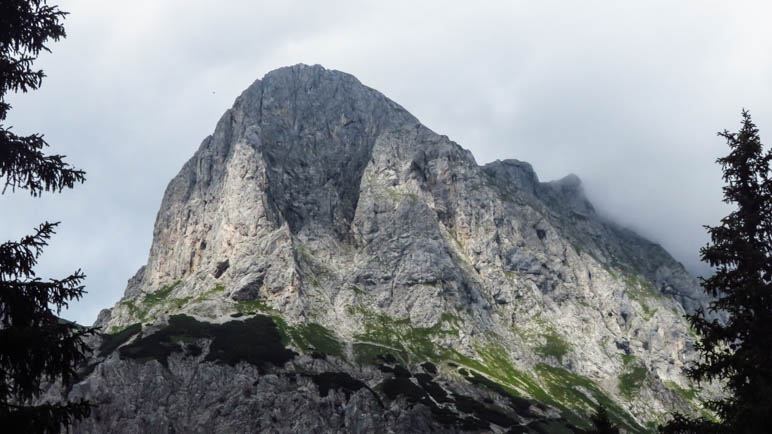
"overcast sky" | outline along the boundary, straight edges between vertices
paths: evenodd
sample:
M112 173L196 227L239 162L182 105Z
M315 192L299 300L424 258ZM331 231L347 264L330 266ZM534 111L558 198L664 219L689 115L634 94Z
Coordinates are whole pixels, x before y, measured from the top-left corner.
M727 212L721 201L721 174L713 160L727 151L716 131L738 128L741 107L750 109L766 143L772 143L772 9L769 2L715 1L483 1L473 2L423 1L236 1L148 0L129 2L61 0L61 8L72 13L65 22L69 38L51 46L53 53L43 56L37 64L49 75L40 91L10 98L14 107L8 121L17 133L44 132L54 149L88 172L88 182L67 193L33 200L20 192L0 197L0 240L19 238L43 219L63 221L61 229L41 259L40 277L60 277L81 266L88 275L88 295L64 316L90 325L100 309L114 304L122 295L127 280L147 259L155 216L167 184L243 89L272 69L296 63L317 64L348 72L407 108L427 126L472 150L479 164L512 157L532 163L542 181L577 173L598 210L662 244L694 273L704 272L695 253L707 240L701 225L714 223Z

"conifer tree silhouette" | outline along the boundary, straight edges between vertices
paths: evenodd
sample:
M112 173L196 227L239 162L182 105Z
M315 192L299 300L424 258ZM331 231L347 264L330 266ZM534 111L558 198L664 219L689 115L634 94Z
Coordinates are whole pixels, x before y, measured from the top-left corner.
M702 260L712 266L715 272L711 277L702 279L702 287L713 299L707 313L701 309L687 317L699 336L696 346L701 358L687 370L688 376L697 382L717 381L725 385L727 396L707 402L706 406L718 416L718 422L705 419L692 419L679 414L661 430L667 433L756 433L769 432L769 418L772 413L772 180L769 172L772 153L764 150L758 130L747 110L742 112L742 125L738 133L720 132L730 149L729 155L716 160L722 166L724 183L724 202L733 206L733 210L716 227L706 227L711 240L700 252ZM720 313L726 317L719 321L715 313Z
M58 432L74 420L89 415L90 404L84 401L65 403L40 403L35 401L42 392L41 385L61 380L65 384L74 378L76 368L86 357L89 349L82 338L95 331L60 319L57 315L70 301L79 299L84 293L83 280L85 276L80 270L62 279L43 280L36 276L34 269L44 248L59 224L46 222L39 225L32 234L21 239L0 244L0 432ZM50 51L46 45L49 40L56 41L66 36L62 22L66 13L42 0L1 0L0 5L0 178L3 182L1 194L23 189L36 198L45 192L59 192L85 180L85 173L70 166L61 155L45 155L44 150L48 145L41 134L18 136L3 124L11 107L6 99L9 92L26 92L37 89L45 76L42 71L33 69L33 63L41 51ZM6 206L2 212L12 212Z

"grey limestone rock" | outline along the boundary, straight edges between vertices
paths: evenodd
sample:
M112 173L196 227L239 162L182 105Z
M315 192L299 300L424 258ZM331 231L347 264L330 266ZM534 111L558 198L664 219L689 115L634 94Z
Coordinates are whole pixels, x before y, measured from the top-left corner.
M698 411L699 405L681 371L693 355L692 338L682 315L705 302L695 279L661 247L598 215L573 174L554 182L540 182L530 164L510 159L479 166L469 151L427 128L399 105L345 73L316 66L297 65L272 71L246 89L168 186L157 217L148 262L128 284L124 298L97 321L118 337L129 324L144 323L141 333L126 342L161 336L170 315L185 314L216 325L261 313L273 317L297 357L264 373L248 363L219 363L210 359L212 340L203 339L193 352L176 348L166 367L156 359L121 356L125 343L93 362L92 370L65 394L93 399L99 406L93 417L79 425L83 432L421 432L492 431L557 432L571 425L586 427L587 417L599 403L610 406L613 417L629 431L644 432L647 423L661 421L670 410ZM420 366L427 361L438 367L431 382ZM323 374L335 379L337 386L325 392Z

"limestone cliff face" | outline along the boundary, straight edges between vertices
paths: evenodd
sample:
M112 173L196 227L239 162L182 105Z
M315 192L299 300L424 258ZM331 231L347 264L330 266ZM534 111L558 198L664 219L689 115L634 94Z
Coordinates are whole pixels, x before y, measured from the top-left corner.
M130 431L134 422L156 432L271 431L315 430L356 432L558 430L586 426L586 417L599 403L610 407L613 417L629 431L641 431L671 410L695 411L697 403L680 370L692 355L690 334L681 315L703 303L697 282L663 248L597 215L576 176L542 184L529 164L511 159L478 166L470 152L426 127L404 109L350 75L316 66L299 65L275 70L248 87L167 188L157 219L148 263L129 282L124 298L97 321L112 333L101 342L110 342L68 394L106 402L82 429ZM249 342L227 341L222 334L267 317L275 326L260 324L294 355L270 361L222 355ZM181 331L169 332L189 320Z

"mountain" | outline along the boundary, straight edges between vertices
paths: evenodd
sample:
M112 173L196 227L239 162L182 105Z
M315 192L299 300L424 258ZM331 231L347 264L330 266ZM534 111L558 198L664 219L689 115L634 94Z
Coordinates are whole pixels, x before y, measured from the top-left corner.
M578 432L589 427L588 416L603 404L614 421L630 432L647 432L670 411L700 412L698 397L681 372L694 353L689 329L682 315L704 304L697 281L661 247L598 215L573 174L554 182L540 182L530 164L510 159L479 166L469 151L430 130L399 105L345 73L314 66L298 65L272 71L246 89L167 187L157 218L148 262L130 279L123 299L97 319L106 333L93 341L96 352L76 383L50 393L51 397L86 398L98 404L90 418L76 426L78 432Z

